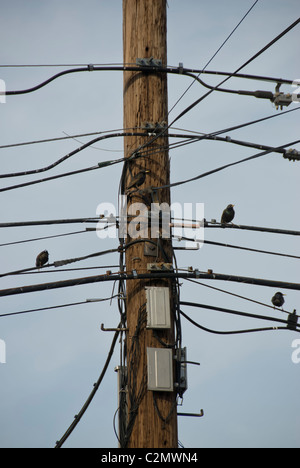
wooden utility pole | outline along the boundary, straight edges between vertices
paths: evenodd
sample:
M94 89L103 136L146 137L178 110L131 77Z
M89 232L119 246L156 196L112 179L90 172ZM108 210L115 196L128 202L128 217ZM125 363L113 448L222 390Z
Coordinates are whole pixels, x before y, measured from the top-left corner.
M147 347L162 348L167 344L174 347L174 323L169 330L154 331L146 328L146 287L169 287L171 302L171 317L174 322L172 294L174 283L163 279L159 280L141 280L127 281L127 358L128 380L128 426L126 448L178 448L177 419L176 392L154 392L147 389ZM134 203L143 203L151 213L151 203L170 203L170 192L168 188L156 192L150 189L170 184L170 170L168 150L168 138L166 133L151 144L151 125L158 134L157 128L167 126L168 101L167 77L165 73L142 71L132 72L124 71L124 128L140 132L148 126L144 137L125 137L125 157L129 158L137 150L142 147L145 152L141 157L128 161L125 165L123 176L124 190L128 197L128 213ZM137 59L154 59L150 64L157 60L161 61L163 66L167 66L167 9L166 0L123 0L124 64L136 64ZM128 235L126 242L126 271L147 272L148 263L172 263L172 246L171 239L158 239L152 236L150 228L146 232L141 224L141 234L138 239ZM126 190L132 179L142 170L149 171L143 184L135 189ZM140 213L130 213L136 216Z

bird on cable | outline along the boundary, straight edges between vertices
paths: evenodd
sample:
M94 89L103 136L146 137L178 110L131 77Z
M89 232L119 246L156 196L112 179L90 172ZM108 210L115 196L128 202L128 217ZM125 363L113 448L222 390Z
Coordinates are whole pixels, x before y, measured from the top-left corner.
M278 292L273 296L272 301L272 305L273 303L274 307L283 307L283 306L285 302L284 297L285 295L280 292Z
M37 268L41 268L43 266L48 263L49 259L49 254L47 250L45 250L38 255L36 259L36 266Z
M136 187L136 188L142 186L146 179L146 174L150 173L150 171L145 170L141 170L137 175L133 177L127 188L127 190Z
M221 224L226 224L232 222L235 216L234 206L236 205L229 204L225 210L223 212L221 220Z

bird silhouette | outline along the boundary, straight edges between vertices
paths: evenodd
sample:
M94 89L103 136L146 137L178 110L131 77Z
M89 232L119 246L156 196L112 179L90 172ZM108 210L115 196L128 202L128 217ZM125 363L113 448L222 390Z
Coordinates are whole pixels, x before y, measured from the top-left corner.
M127 187L127 191L128 190L135 187L140 187L145 182L146 178L146 173L147 175L150 171L145 170L141 170L137 175L133 177L131 181Z
M280 293L282 292L278 292L273 296L272 301L272 305L273 303L274 307L282 307L285 302L284 298L284 294Z
M37 268L41 268L43 266L48 263L49 259L49 254L47 250L45 250L38 255L36 259L36 266Z
M231 204L227 206L227 207L223 212L221 220L221 224L226 224L232 222L235 216L234 205Z

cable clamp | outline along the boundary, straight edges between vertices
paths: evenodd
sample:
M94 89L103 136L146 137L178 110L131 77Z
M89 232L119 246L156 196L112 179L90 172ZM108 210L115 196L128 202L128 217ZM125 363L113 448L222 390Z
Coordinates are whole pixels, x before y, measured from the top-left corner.
M285 94L282 92L280 92L281 83L278 83L276 87L275 92L273 99L273 101L276 107L276 111L277 110L280 108L282 111L284 106L287 107L293 102L293 98L292 94L288 93L289 94Z
M162 61L157 59L155 59L152 57L150 58L137 58L136 63L138 66L143 67L148 67L161 68L162 66Z
M295 149L290 149L283 154L283 158L288 159L290 161L300 161L300 152Z

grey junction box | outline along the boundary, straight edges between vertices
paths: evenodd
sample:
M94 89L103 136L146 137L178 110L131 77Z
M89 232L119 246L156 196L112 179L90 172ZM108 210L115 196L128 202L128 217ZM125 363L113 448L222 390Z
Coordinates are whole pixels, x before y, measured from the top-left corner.
M154 329L171 329L170 299L170 293L169 288L165 287L146 287L147 311L147 328Z
M148 375L148 390L155 391L173 392L174 387L173 382L173 354L172 349L156 348L149 348L148 346L147 351Z

